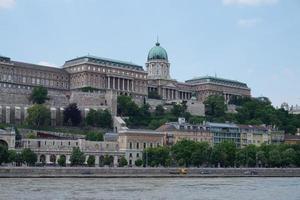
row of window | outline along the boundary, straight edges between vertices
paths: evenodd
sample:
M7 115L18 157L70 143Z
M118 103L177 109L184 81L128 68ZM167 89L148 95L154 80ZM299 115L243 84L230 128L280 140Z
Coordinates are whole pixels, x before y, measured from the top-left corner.
M79 66L75 67L72 67L71 70L73 72L78 72L85 71L85 70L97 72L101 72L106 73L104 72L111 73L116 73L116 74L132 76L138 78L142 78L146 79L147 77L147 75L140 74L131 72L126 72L121 70L109 69L102 68L98 67L84 66Z
M160 143L156 143L156 145L152 143L145 143L147 142L142 143L136 142L138 143L129 142L129 149L140 149L140 148L144 149L148 147L152 148L157 147L161 146L160 145Z

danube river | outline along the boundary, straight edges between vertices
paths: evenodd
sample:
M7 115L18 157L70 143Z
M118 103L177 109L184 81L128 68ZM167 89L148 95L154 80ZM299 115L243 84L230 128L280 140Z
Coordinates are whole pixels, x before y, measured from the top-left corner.
M180 200L187 199L220 200L300 200L300 178L154 178L146 178L142 179L136 178L52 178L45 179L39 178L25 178L23 179L15 178L7 179L0 179L0 200L25 199L43 200L78 199L85 199L89 200L96 199L164 199Z

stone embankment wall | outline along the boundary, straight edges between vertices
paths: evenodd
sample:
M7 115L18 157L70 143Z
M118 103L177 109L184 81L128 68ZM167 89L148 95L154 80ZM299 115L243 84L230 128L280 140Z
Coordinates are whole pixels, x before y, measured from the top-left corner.
M300 168L187 168L187 174L178 174L178 168L108 168L104 167L102 168L98 167L94 168L84 167L0 167L0 177L68 177L300 177Z

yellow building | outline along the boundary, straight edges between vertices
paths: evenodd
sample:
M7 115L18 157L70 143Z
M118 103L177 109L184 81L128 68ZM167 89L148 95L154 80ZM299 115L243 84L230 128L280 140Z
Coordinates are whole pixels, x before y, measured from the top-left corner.
M241 136L241 147L245 147L246 146L252 144L256 146L260 146L262 144L269 144L270 142L270 136L268 128L264 126L246 125L239 125Z
M211 146L213 142L213 133L207 130L205 126L201 125L194 125L187 123L185 123L185 119L181 118L176 122L167 123L158 128L157 131L158 131L164 134L164 144L167 145L171 145L175 144L179 141L184 139L189 140L200 142L208 142Z
M142 158L143 149L161 146L163 146L164 136L162 133L156 131L148 130L129 129L127 130L123 130L119 131L118 144L119 142L119 150L125 152L125 158L127 159L128 163L129 166L133 166L135 165L135 161Z

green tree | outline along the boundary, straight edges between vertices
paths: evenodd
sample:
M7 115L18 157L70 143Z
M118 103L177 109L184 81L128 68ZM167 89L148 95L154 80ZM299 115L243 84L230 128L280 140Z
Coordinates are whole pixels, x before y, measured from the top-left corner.
M274 149L270 151L269 154L269 163L271 167L279 167L281 164L281 160L282 162L280 152L276 149Z
M64 123L67 124L71 123L74 126L76 126L80 124L82 120L81 112L78 108L76 103L72 103L67 107L66 108L63 113L64 117Z
M259 150L259 152L258 150L256 154L257 162L258 166L259 166L261 167L266 165L267 161L267 159L265 155L265 152L261 150Z
M293 148L289 148L285 150L282 153L282 164L285 166L291 166L296 164L296 159L297 155L295 150Z
M152 166L152 167L157 166L168 166L168 161L170 158L170 151L169 147L159 146L160 147L152 148L148 148L144 150L143 155L143 159L145 162L144 164Z
M6 146L0 145L0 166L2 163L6 163L8 161L9 153L8 155L8 150Z
M139 167L143 165L143 160L141 159L137 159L135 162L135 166Z
M137 114L139 109L137 105L132 99L130 96L126 96L120 95L122 96L118 96L117 101L117 111L118 115L123 116L133 116Z
M62 166L66 166L66 156L64 155L60 155L59 159L58 160L58 165L64 167Z
M161 99L162 98L158 93L157 91L149 91L148 94L148 98L151 99Z
M204 164L209 162L210 148L208 143L206 142L202 142L195 144L195 148L194 152L192 152L191 158L191 162L193 165L198 167Z
M249 145L243 148L244 149L240 149L237 151L237 155L236 157L237 161L236 161L238 165L240 165L248 167L255 167L256 165L256 156L257 150L255 145Z
M88 132L86 135L86 140L93 141L103 141L103 133L91 131L92 132Z
M119 167L123 167L128 165L128 163L125 157L123 156L122 156L119 161Z
M226 109L227 111L227 106L226 106L224 97L219 95L211 95L204 101L205 109L205 113L209 119L210 120L216 120L216 119L224 116L225 114Z
M27 148L26 148L22 150L21 155L23 160L27 165L32 166L37 162L37 156L31 149Z
M24 161L24 160L21 153L17 153L16 155L15 162L17 166L20 166Z
M50 125L50 115L51 117L50 111L46 106L38 104L36 104L34 105L28 109L28 115L26 119L27 124L35 128L39 128L42 126L46 126Z
M17 153L15 150L8 150L8 160L7 158L8 163L12 163L16 161Z
M164 107L161 105L157 105L155 109L155 114L156 116L160 116L164 115L165 111Z
M88 157L87 164L89 167L94 167L95 165L95 156L94 155L91 155Z
M181 103L183 104L174 104L172 110L171 108L171 113L176 117L183 117L183 114L186 113L187 108L186 103Z
M236 145L232 142L226 141L224 141L220 143L215 145L212 152L211 158L211 162L215 165L219 165L222 167L229 167L229 166L233 167L235 163L236 149Z
M77 166L84 165L85 161L85 156L83 152L78 148L80 147L74 147L72 151L71 157L70 158L71 166Z
M181 140L171 147L171 151L173 156L174 156L175 162L176 160L179 165L184 165L187 167L191 165L192 163L192 155L196 150L197 146L197 142L190 140ZM196 159L195 159L195 163L197 164ZM194 157L195 158L195 154Z
M111 166L113 165L113 157L108 155L105 155L104 158L104 165Z
M46 102L46 100L49 100L47 88L46 88L42 86L37 86L39 87L35 87L32 91L32 92L30 96L30 100L34 103L38 104L42 104Z

